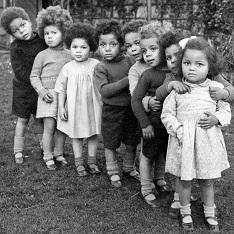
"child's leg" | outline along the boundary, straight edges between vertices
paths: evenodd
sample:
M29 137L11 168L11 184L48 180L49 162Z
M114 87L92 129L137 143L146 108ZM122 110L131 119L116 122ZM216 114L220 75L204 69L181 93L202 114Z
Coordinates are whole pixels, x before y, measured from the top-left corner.
M91 174L100 174L100 170L97 165L97 160L96 155L98 143L98 136L96 135L94 135L92 136L87 139L88 145L88 164L89 170Z
M53 144L54 134L56 123L55 119L51 118L44 118L43 120L44 124L44 128L42 140L43 144L43 158L45 162L48 169L51 170L55 170L56 168L53 158Z
M111 182L111 184L115 187L121 187L122 184L121 183L119 173L119 168L118 163L116 159L116 151L114 150L105 148L105 154L106 164L107 174L109 175Z
M203 203L204 211L204 215L209 226L210 230L217 231L219 230L218 223L215 210L216 210L216 207L214 201L214 183L212 179L206 180L199 180L199 182L201 190L201 194Z
M75 165L79 176L83 177L88 175L88 173L85 168L84 165L84 158L82 153L83 149L83 139L81 138L73 138L72 141L73 150L74 154Z
M42 151L42 155L43 153L42 139L43 131L43 120L41 119L36 119L34 115L34 118L33 131L36 137L36 139L39 143L40 147Z
M54 136L54 156L56 161L60 162L63 166L67 164L67 162L65 158L63 156L64 148L66 137L66 135L62 132L57 129L56 130Z
M126 150L125 154L123 158L123 173L127 174L134 178L138 180L140 180L140 176L138 171L136 170L135 165L136 150L136 146L130 145L126 145Z
M153 182L152 168L153 164L152 160L149 159L142 154L140 156L140 161L139 165L141 182L141 193L143 197L147 204L148 204L152 207L158 207L159 205L157 202L156 197L153 191L155 187L154 183Z
M188 230L193 230L193 221L191 215L190 200L191 192L191 188L192 186L191 181L180 180L180 191L179 195L180 201L180 212L182 225L183 229Z
M14 151L15 159L16 163L23 163L23 155L25 134L26 128L28 124L29 120L28 118L22 118L18 117L15 129L14 144Z
M180 204L179 197L179 192L180 186L179 181L180 181L178 177L176 177L175 182L175 190L173 200L170 206L169 211L169 216L173 218L177 218L179 215Z

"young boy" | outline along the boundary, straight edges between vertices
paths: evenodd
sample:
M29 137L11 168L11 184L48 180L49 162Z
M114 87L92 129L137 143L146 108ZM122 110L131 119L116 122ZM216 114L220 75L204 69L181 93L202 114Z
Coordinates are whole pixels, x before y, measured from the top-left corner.
M13 37L14 41L11 43L10 50L11 63L15 76L13 80L13 91L12 114L17 115L17 121L15 129L14 144L14 154L16 163L23 163L23 155L25 134L26 128L30 118L31 114L35 115L37 106L37 94L31 85L30 80L30 75L35 56L41 51L47 47L44 41L37 34L33 32L32 28L32 24L28 15L23 8L16 7L10 7L5 9L2 13L1 18L1 24L5 31Z
M139 180L139 175L134 166L134 162L136 151L136 147L139 141L136 132L137 122L133 114L130 103L130 98L128 76L128 72L133 63L129 57L125 56L121 53L121 47L123 44L123 40L121 36L121 30L118 22L111 20L106 20L96 26L97 34L97 39L99 47L99 53L104 60L95 67L94 76L103 101L102 120L102 134L104 143L106 163L107 173L108 174L112 185L116 187L121 187L120 173L116 157L116 150L120 145L122 141L126 147L126 153L123 159L123 172Z

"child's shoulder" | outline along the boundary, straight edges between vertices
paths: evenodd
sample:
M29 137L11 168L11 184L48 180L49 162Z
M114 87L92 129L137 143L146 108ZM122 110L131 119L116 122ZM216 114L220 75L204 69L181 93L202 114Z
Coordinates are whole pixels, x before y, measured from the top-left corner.
M224 85L214 80L207 79L209 83L209 86L212 87L224 88Z

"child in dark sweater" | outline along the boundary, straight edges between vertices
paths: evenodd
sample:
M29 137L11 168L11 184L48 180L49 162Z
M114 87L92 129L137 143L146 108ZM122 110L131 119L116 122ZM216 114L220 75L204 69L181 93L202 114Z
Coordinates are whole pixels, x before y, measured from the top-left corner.
M122 141L126 147L126 152L123 161L123 172L135 178L139 178L139 175L134 166L134 162L136 151L136 147L139 141L136 135L137 122L132 111L130 103L130 98L128 76L128 72L134 61L129 57L123 55L120 49L123 44L123 40L121 36L121 32L119 23L112 20L108 20L97 25L97 39L99 47L99 52L104 60L95 67L94 76L100 93L102 97L103 104L102 117L102 134L104 143L106 163L107 173L112 185L116 187L121 187L120 173L116 157L116 150L120 145Z
M1 18L1 24L8 34L10 34L14 39L10 47L10 55L12 67L14 72L15 76L13 80L13 91L12 114L17 115L17 121L15 129L14 144L14 154L16 163L23 163L23 156L25 133L31 114L35 115L37 106L37 99L38 95L31 85L30 80L30 75L35 56L41 51L47 48L47 47L43 39L39 38L38 34L34 33L32 29L32 24L28 15L22 8L16 7L10 7L5 9L2 13Z

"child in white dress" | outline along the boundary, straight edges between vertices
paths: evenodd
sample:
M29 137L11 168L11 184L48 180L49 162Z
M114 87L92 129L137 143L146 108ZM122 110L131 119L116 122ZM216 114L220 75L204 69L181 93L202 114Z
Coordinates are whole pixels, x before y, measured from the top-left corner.
M102 104L100 95L94 83L93 78L94 67L100 62L95 59L89 58L90 51L95 51L97 47L95 41L93 40L94 36L94 30L90 25L84 24L74 24L68 31L65 36L64 42L69 49L73 60L66 64L62 69L56 83L55 90L59 95L59 115L57 127L58 129L68 135L72 140L76 168L79 176L87 176L89 171L92 174L99 174L100 170L96 164L96 154L98 142L98 136L101 132L101 110ZM87 138L88 150L88 172L86 168L85 169L84 158L82 155L83 143L83 138Z
M229 167L228 158L222 133L220 127L230 123L231 116L231 112L229 104L223 101L214 101L211 97L208 91L214 87L222 88L223 85L212 80L221 70L222 64L220 57L207 41L201 38L196 38L188 41L182 53L182 60L180 64L181 75L183 83L190 87L190 92L183 94L178 94L173 90L165 100L161 117L162 121L170 135L168 145L166 161L166 171L180 178L180 191L179 195L180 201L180 212L182 228L186 230L193 230L193 223L190 206L191 183L194 178L197 178L201 187L201 193L203 204L205 218L210 230L217 233L219 229L217 218L215 213L214 192L214 179L221 177L221 172ZM212 117L212 124L199 124L199 120L204 118L207 114Z

